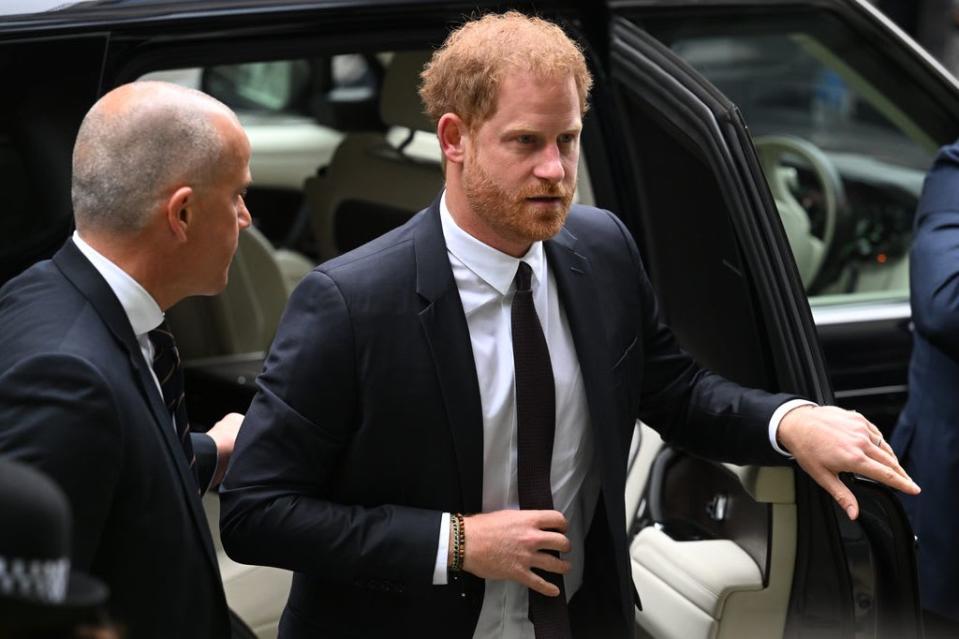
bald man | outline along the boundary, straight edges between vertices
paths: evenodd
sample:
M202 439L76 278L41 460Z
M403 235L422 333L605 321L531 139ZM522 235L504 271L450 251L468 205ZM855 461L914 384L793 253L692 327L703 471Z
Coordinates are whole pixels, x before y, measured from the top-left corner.
M128 637L203 638L230 636L229 619L216 560L200 502L200 493L218 482L228 460L242 416L231 413L205 434L191 434L182 401L182 374L175 348L165 330L164 311L188 295L212 295L223 289L240 230L251 223L243 198L250 181L250 144L234 114L226 106L199 92L163 83L147 82L124 85L102 97L83 119L74 148L72 194L77 232L51 260L38 263L0 289L0 456L32 464L56 480L71 500L75 522L73 541L74 565L103 579L111 588L111 614L130 631Z

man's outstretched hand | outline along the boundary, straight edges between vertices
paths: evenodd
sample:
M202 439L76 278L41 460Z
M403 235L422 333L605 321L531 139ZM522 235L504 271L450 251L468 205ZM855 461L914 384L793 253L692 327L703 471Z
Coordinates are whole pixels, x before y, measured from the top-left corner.
M888 443L884 439L879 429L858 412L845 410L834 406L807 406L792 409L782 420L777 431L777 438L782 447L795 457L798 464L821 486L831 495L852 520L857 519L859 512L858 501L838 477L839 472L852 472L874 480L911 495L918 494L921 490L904 471Z

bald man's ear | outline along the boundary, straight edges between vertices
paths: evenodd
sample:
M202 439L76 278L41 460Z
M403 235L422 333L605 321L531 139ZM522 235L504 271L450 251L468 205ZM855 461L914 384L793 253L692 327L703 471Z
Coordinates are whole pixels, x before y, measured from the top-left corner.
M458 115L451 113L446 113L439 120L437 124L437 134L443 154L447 162L451 162L461 164L464 160L466 153L466 144L469 136L468 129L463 121Z
M188 186L178 188L166 201L163 208L164 222L174 236L181 242L186 242L188 237L188 231L193 219L192 207L195 194L192 188Z

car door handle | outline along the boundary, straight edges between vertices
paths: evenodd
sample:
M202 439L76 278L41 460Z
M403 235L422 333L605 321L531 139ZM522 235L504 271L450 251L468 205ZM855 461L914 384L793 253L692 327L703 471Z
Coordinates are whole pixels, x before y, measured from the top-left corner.
M705 509L707 514L711 520L718 522L725 520L728 502L728 496L724 493L716 493L707 505Z

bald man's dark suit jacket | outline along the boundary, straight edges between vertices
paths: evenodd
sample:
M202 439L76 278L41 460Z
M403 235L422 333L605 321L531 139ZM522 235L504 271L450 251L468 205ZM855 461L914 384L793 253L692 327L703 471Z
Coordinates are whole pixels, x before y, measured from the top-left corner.
M242 428L221 495L221 532L226 551L236 560L297 570L281 627L281 637L471 637L483 602L483 581L466 574L445 587L431 585L442 511L473 513L482 511L483 429L478 383L464 311L452 273L441 228L437 201L401 228L315 269L293 294L259 381L259 390ZM659 321L654 296L630 233L610 212L574 205L564 229L544 245L581 366L599 460L601 495L587 538L584 583L574 600L575 619L590 637L633 637L634 593L628 559L624 504L627 451L637 416L656 426L669 442L728 461L783 463L768 443L767 420L785 397L744 389L698 368Z
M230 636L228 614L216 561L197 486L124 310L106 282L70 240L51 260L38 263L0 289L0 456L27 462L52 477L67 493L73 512L73 565L103 579L111 587L110 609L115 619L127 627L129 638L206 638ZM208 484L215 463L215 449L208 436L195 438L202 485Z

